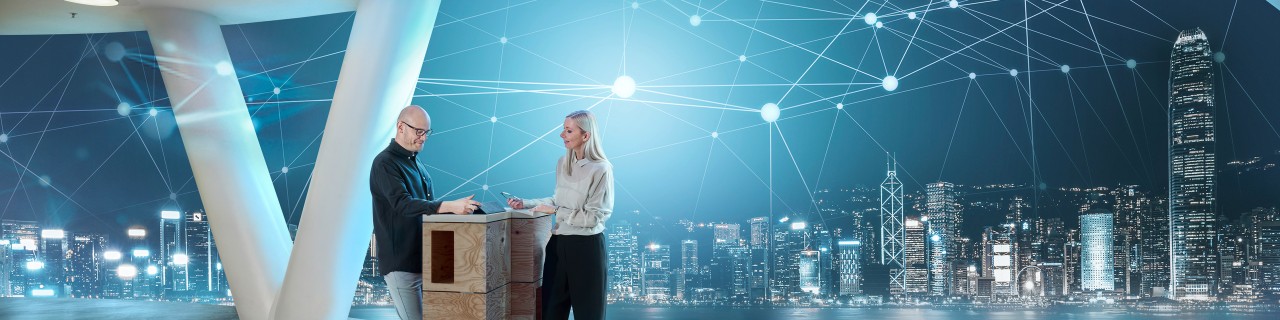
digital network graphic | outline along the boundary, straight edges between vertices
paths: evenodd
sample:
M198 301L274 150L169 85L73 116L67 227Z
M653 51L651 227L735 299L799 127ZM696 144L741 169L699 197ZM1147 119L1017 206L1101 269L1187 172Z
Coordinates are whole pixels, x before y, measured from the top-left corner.
M824 220L821 190L879 186L891 156L906 194L940 181L966 185L1012 184L1029 191L1138 184L1155 193L1167 192L1169 173L1170 52L1182 30L1202 29L1213 56L1218 172L1227 172L1232 161L1274 161L1280 151L1280 91L1271 90L1280 67L1273 57L1280 53L1280 11L1264 1L1081 1L1077 0L809 1L443 1L412 103L426 107L433 130L421 155L440 197L499 200L503 191L526 197L545 197L552 191L556 159L565 153L558 137L563 117L573 110L590 109L601 120L604 148L616 171L617 215L665 220L742 221L752 217L806 216L815 223ZM130 33L0 37L0 218L38 221L43 225L105 233L153 223L159 211L203 208L160 76L156 46L142 32ZM353 13L222 27L232 59L216 69L239 78L287 223L297 224L338 74L342 61ZM1240 212L1256 206L1274 206L1279 189L1224 183L1218 189L1222 212Z

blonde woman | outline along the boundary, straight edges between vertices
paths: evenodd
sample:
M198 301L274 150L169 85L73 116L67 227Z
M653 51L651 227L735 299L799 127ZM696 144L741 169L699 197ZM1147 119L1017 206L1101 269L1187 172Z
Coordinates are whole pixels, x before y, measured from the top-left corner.
M605 319L607 260L604 237L605 222L611 215L614 200L612 167L605 157L595 117L589 111L574 111L565 118L561 135L567 154L559 160L556 169L556 186L553 197L527 200L513 198L508 200L508 206L517 209L532 207L532 211L555 215L555 223L550 240L545 249L546 254L542 290L544 319L568 319L571 309L576 320Z

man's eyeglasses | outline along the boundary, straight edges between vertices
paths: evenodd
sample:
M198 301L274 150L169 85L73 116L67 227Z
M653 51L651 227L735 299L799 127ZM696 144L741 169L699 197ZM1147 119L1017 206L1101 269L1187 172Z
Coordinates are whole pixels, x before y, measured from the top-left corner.
M401 123L410 128L413 129L416 136L423 137L430 134L433 130L427 129L426 130L419 128L415 127L407 123L408 122L401 121Z

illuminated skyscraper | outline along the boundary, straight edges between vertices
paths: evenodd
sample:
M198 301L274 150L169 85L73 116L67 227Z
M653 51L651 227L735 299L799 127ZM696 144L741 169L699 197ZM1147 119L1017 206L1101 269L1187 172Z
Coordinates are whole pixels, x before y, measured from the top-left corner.
M1137 190L1137 186L1123 186L1113 190L1112 193L1115 197L1114 213L1113 244L1116 290L1124 293L1128 296L1137 296L1141 294L1141 238L1142 234L1139 229L1142 218L1150 208L1150 199L1143 193Z
M901 291L900 294L923 294L928 292L928 269L925 242L925 230L924 223L917 219L912 218L904 220L903 228L904 232L904 274L905 290Z
M928 219L926 241L929 258L929 294L937 296L948 295L952 293L953 263L955 259L955 254L959 249L959 226L961 222L961 209L955 187L951 182L936 182L926 185L926 212Z
M836 263L838 270L838 290L837 292L839 296L852 296L861 294L861 274L859 268L859 255L861 243L857 240L840 240L837 244L838 251Z
M67 242L67 234L64 230L58 229L43 229L41 232L39 261L43 264L43 277L36 283L31 283L34 287L41 283L47 287L59 288L53 292L57 295L65 296L65 292L62 288L65 283L66 259L68 249Z
M643 290L645 299L649 302L664 302L672 298L671 292L672 288L672 268L670 256L670 247L666 245L651 244L646 249L642 251L643 269Z
M996 296L1011 296L1016 294L1013 283L1014 269L1014 258L1015 248L1013 239L1014 227L1011 223L998 226L984 228L983 239L982 275L991 279L991 295Z
M1144 214L1140 216L1139 231L1141 239L1140 252L1141 263L1140 270L1142 277L1140 286L1143 296L1166 297L1170 283L1169 220L1167 201L1164 197L1155 197L1152 202L1149 210L1145 210Z
M751 300L758 301L765 299L767 295L768 282L769 276L769 252L768 248L770 237L770 220L766 217L756 217L749 219L750 233L747 243L750 263L748 271L748 295Z
M720 272L730 272L732 283L730 293L730 297L735 299L748 297L750 280L750 268L751 255L749 249L744 245L741 244L730 247L726 250L730 260L729 268Z
M682 240L680 250L681 268L677 271L675 284L676 288L675 295L677 300L686 300L690 298L693 288L698 287L695 280L698 278L700 267L698 256L698 240Z
M1170 174L1169 187L1169 205L1171 241L1171 299L1209 299L1215 295L1218 272L1217 256L1213 242L1216 238L1215 115L1211 52L1206 35L1199 28L1180 32L1170 58L1169 148Z
M216 268L213 264L211 246L212 239L207 219L202 211L196 211L188 214L185 224L185 246L188 263L189 281L189 290L201 292L206 292L215 287L212 283L213 278L210 273Z
M178 211L161 211L160 216L160 233L159 260L163 267L160 275L165 288L164 292L167 294L173 291L188 291L188 264L179 265L173 262L176 254L186 255L185 243L183 234L184 230L182 214Z
M889 279L890 291L899 293L906 292L906 278L905 273L906 269L904 251L905 230L903 226L903 185L896 176L896 160L890 157L886 177L880 187L880 212L881 216L880 239L881 248L880 257L880 264L889 269Z
M800 263L802 251L808 250L810 225L802 221L795 221L785 218L779 221L780 227L775 229L773 243L773 257L770 280L770 298L776 300L788 299L803 296L800 286L801 282L800 275Z
M736 262L734 255L731 249L741 247L741 241L740 224L718 223L713 225L713 233L711 271L709 275L711 281L710 286L714 288L722 297L728 297L733 295L733 289L734 275L732 271Z
M1113 215L1109 212L1098 210L1080 216L1080 227L1082 247L1081 258L1081 272L1082 290L1087 291L1111 291L1115 289L1113 243L1114 234Z
M27 267L27 263L35 260L39 251L38 240L40 231L34 221L6 220L0 221L0 237L10 242L3 257L4 265L0 266L0 271L6 272L7 276L1 279L0 285L4 285L0 292L10 295L24 295L28 288L29 273Z
M640 276L641 264L640 255L638 251L637 236L635 232L635 225L623 222L614 225L609 228L607 233L608 269L608 296L610 300L628 300L637 298L640 294L641 282Z
M66 296L74 298L100 298L102 290L101 284L102 278L101 268L104 261L103 256L106 245L106 239L103 235L78 233L70 237L67 258L67 283L70 289Z
M817 295L821 294L820 280L821 276L819 270L819 263L821 254L818 250L810 249L806 249L801 252L799 259L798 270L800 285L800 290L806 294Z

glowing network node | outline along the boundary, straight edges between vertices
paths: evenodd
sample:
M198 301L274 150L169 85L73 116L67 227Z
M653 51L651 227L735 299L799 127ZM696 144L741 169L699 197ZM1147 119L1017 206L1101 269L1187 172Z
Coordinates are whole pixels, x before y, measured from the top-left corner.
M272 91L274 95L279 95L281 92L281 88L279 87L274 87Z
M959 5L957 0L951 0L949 3L949 7L952 8L957 8Z
M692 26L696 26L695 27L700 25L702 21L701 17L698 15L693 15L689 17L689 22Z
M1226 57L1224 52L1219 51L1215 53L1213 57L1214 61L1220 63L1224 62Z
M772 123L779 119L780 115L780 110L777 104L773 103L767 103L760 109L761 116L764 121Z
M1018 70L1016 69L1010 69L1009 74L1016 77L1018 74Z
M51 184L51 178L47 175L43 175L38 177L40 187L49 187Z
M972 80L972 79L976 79L977 74L972 72L968 74L968 78Z
M913 20L917 18L917 16L915 12L909 12L908 14L908 18Z
M285 166L281 168L281 173L288 173L289 169L289 167Z
M898 86L898 79L894 76L890 75L885 77L882 81L882 86L885 90L890 91L894 91Z
M748 58L744 55L740 55L738 58L739 61L741 62L745 62L747 59Z
M639 7L639 3L637 2L632 2L631 4L631 8L634 9L638 9Z
M485 184L483 185L482 186L482 190L487 191L489 190L489 185Z
M838 110L842 110L844 107L843 103L837 103L836 107Z
M232 75L234 71L233 67L231 63L227 61L222 61L215 64L215 69L218 74L224 76Z
M126 116L130 113L131 107L128 103L122 102L117 105L117 113L122 116Z
M866 24L871 25L875 24L877 21L877 15L874 13L867 13L864 17L864 19L863 19Z
M883 22L876 22L875 27L878 28L883 28L884 25Z
M1065 64L1060 67L1061 72L1065 73L1069 73L1070 69L1070 66Z
M9 135L7 134L0 134L0 143L6 143L9 139Z
M169 197L172 200L176 200L177 198L177 194L175 193L171 193L170 192Z
M489 119L491 123L496 123L497 121L497 120L496 116L494 116Z
M151 108L150 110L149 108L148 114L152 117L154 117L158 115L158 110L154 109L156 108Z
M508 38L504 36L499 39L500 43L505 44L508 42Z
M635 93L636 89L636 83L632 77L624 75L617 78L614 82L612 88L612 92L616 95L622 98L629 98Z
M712 131L711 136L713 139L718 138L718 132L713 132Z
M103 53L107 58L109 60L113 62L120 62L126 54L126 51L123 45L119 42L115 42L113 41L105 46Z
M1134 59L1130 59L1126 61L1126 67L1132 69L1136 68L1137 64L1137 63Z

